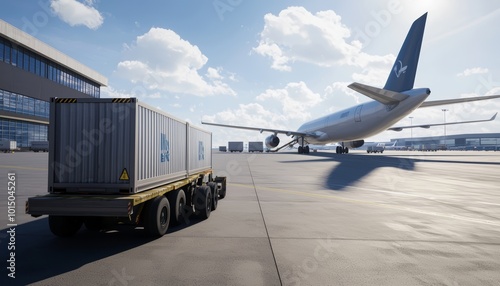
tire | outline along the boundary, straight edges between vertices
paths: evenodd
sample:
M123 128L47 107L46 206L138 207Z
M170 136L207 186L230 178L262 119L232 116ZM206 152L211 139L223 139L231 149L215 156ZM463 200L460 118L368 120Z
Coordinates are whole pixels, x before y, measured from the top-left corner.
M90 231L96 232L101 230L103 227L103 218L101 217L86 217L83 219L83 223L86 229Z
M187 221L188 217L188 213L185 211L187 203L186 195L183 189L179 189L175 191L174 191L170 198L169 203L170 201L170 212L171 210L170 219L170 223L172 223L172 225L176 225L180 224L184 221Z
M212 195L209 187L205 185L203 186L197 187L194 201L196 213L201 219L208 219L210 215L212 208Z
M219 196L219 191L215 182L209 182L207 185L209 186L212 194L212 211L214 211L217 209Z
M221 189L219 191L219 199L224 199L226 195L226 178L224 177L216 177L215 180L216 183L220 183L221 185Z
M82 217L66 216L57 216L49 215L48 221L51 232L55 235L61 237L69 237L74 235L78 232L82 225Z
M169 225L170 217L170 205L168 199L164 196L160 196L162 197L157 197L150 202L147 207L145 217L144 226L147 233L154 237L160 237L164 235L167 231Z

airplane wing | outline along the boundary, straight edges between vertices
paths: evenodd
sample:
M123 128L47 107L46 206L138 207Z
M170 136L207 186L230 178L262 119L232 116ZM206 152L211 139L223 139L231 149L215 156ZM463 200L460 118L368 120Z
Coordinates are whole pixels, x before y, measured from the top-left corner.
M490 96L486 96L474 97L455 99L443 100L427 101L422 103L418 108L435 106L452 104L459 103L475 101L485 100L497 98L500 98L500 95L492 95Z
M478 120L468 121L455 122L445 123L432 124L416 125L406 126L392 127L386 130L398 131L398 132L408 128L426 128L426 129L434 126L453 125L458 124L475 123L480 122L493 121L496 117L498 113L494 115L489 119Z
M240 129L259 131L261 133L265 131L267 132L271 132L277 134L286 134L287 136L291 136L291 135L300 137L303 136L308 136L313 137L317 136L315 134L307 133L300 132L287 130L273 129L266 128L250 127L244 126L230 125L214 123L205 122L201 122L202 124L209 125L224 127Z

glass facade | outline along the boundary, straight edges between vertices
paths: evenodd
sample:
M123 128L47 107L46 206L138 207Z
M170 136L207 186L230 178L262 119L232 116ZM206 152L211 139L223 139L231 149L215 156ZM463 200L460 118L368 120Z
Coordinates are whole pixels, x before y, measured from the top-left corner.
M17 141L17 147L29 147L32 141L48 141L48 125L7 119L0 118L0 139L15 141Z
M0 89L0 110L3 110L23 114L42 117L45 118L49 118L49 102L44 101L25 96Z
M54 62L40 56L35 53L20 46L14 45L6 39L0 37L0 61L4 62L53 81L57 83L79 91L96 98L100 98L100 86L60 65Z

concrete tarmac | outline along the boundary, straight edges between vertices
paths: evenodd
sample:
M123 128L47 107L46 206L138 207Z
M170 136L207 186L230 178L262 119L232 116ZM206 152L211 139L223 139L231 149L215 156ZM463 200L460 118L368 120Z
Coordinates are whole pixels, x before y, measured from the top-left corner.
M74 238L62 239L51 234L46 217L34 218L24 214L24 203L28 197L45 194L47 182L47 153L0 154L0 264L2 268L0 285L312 285L499 285L500 273L500 152L452 151L428 152L387 151L382 154L368 154L358 151L343 156L324 151L307 155L284 152L265 154L235 154L214 152L213 161L215 174L228 177L227 196L206 221L192 219L189 224L171 228L168 234L158 239L148 238L141 229L119 227L109 232L93 233L82 228ZM7 172L16 172L16 184L15 279L8 277L9 245L7 195Z

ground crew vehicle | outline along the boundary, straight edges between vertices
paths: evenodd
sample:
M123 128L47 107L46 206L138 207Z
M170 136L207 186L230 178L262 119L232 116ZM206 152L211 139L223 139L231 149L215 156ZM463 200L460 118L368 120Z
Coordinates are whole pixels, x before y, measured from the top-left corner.
M26 213L36 216L49 215L49 225L52 232L59 236L70 236L76 233L83 223L89 230L99 230L111 223L121 223L144 227L149 234L159 236L165 234L170 223L183 223L192 213L208 219L211 211L217 209L218 198L224 198L226 193L226 177L213 177L211 157L212 134L143 103L134 98L84 99L52 98L50 105L48 195L29 198L26 204Z
M40 151L44 152L48 152L49 148L49 142L47 141L32 141L30 145L30 150L34 152L40 152Z
M367 149L367 153L383 153L385 149L385 144L383 143L377 143L376 145L368 146Z
M18 149L17 147L17 143L16 141L6 140L0 140L0 151L1 151L5 153L12 152Z

